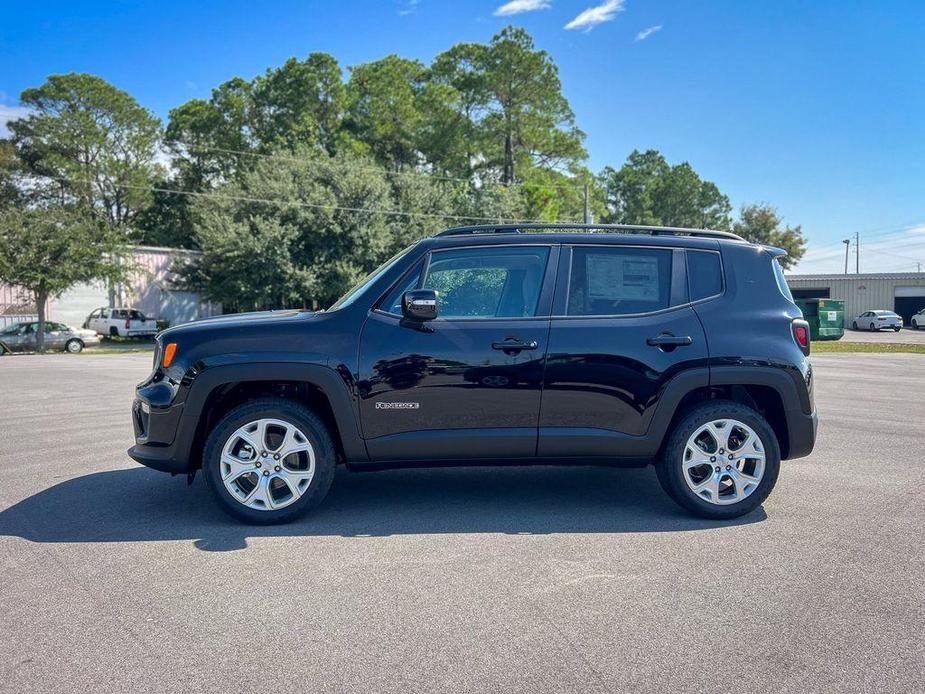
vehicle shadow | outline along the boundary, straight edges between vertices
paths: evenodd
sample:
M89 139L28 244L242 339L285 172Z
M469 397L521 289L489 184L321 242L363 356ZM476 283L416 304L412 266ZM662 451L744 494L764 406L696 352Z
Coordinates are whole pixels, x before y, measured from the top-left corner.
M598 467L491 467L396 470L362 474L339 470L329 495L320 508L292 524L277 526L246 526L228 518L209 497L201 476L189 490L184 480L139 467L91 474L71 479L39 492L0 512L0 536L16 536L35 542L121 542L191 540L204 551L227 551L245 548L247 537L329 536L357 537L420 534L488 533L523 534L664 532L709 529L759 522L767 518L762 507L733 521L708 521L689 516L665 497L651 468L620 470Z

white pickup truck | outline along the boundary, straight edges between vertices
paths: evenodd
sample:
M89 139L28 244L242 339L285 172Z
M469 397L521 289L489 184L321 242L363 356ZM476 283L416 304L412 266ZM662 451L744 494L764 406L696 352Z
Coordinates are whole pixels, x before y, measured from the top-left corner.
M133 337L154 336L157 332L157 325L155 319L148 318L140 311L136 309L118 308L107 308L103 307L95 310L89 315L83 327L94 330L97 334L114 337Z

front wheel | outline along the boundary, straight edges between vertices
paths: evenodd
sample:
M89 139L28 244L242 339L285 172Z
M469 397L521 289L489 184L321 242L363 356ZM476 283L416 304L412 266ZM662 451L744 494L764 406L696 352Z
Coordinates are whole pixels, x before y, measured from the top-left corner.
M892 329L894 329L894 332L898 332L902 329L901 328L900 326L896 326Z
M917 321L913 320L912 323L912 327L914 330L918 330L919 328Z
M670 433L661 458L656 465L659 482L668 495L678 504L696 515L711 519L728 519L738 517L755 509L767 498L776 483L780 466L780 454L778 442L770 426L761 414L751 408L732 401L714 400L696 406L684 415Z
M67 342L65 348L68 353L76 354L82 352L84 345L82 341L77 339L72 339Z
M870 324L870 329L871 331L875 331L876 329L875 324L873 323Z
M852 329L856 331L858 330L858 325L856 321L852 323Z
M312 412L300 404L277 398L253 400L231 410L213 429L205 445L203 467L208 486L224 511L238 519L251 524L273 524L291 521L319 504L325 497L333 480L335 469L335 453L331 438L323 422Z

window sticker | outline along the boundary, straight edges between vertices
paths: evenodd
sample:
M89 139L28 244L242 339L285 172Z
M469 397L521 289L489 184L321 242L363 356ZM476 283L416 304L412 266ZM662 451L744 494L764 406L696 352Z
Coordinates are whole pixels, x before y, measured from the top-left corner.
M654 256L629 256L613 254L588 254L587 259L586 273L588 285L588 296L592 299L604 299L612 301L623 300L640 300L657 301L659 297L658 268L658 258Z

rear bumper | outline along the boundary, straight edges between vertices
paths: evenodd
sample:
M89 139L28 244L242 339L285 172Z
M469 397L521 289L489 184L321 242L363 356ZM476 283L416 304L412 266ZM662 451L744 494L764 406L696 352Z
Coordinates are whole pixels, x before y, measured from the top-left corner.
M817 414L815 410L809 415L799 410L790 409L786 414L789 438L789 449L786 459L792 459L805 457L813 451L816 438L818 423Z

